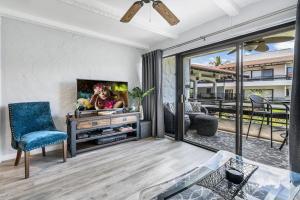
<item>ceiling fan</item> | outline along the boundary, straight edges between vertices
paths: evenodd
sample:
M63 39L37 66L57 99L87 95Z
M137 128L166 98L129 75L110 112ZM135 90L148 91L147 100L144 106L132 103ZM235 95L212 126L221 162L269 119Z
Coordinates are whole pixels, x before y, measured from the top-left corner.
M124 23L127 23L131 21L131 20L142 7L143 7L144 3L148 3L152 2L153 3L152 7L168 22L171 26L173 26L179 23L180 21L172 12L162 1L158 0L139 0L141 1L136 1L129 9L121 19L120 21Z
M268 45L269 44L279 43L286 42L294 40L294 37L290 36L272 36L274 37L270 37L262 38L257 40L249 41L244 43L244 49L247 51L255 51L253 50L260 52L266 52L270 49ZM234 49L228 53L228 55L236 52L236 49Z

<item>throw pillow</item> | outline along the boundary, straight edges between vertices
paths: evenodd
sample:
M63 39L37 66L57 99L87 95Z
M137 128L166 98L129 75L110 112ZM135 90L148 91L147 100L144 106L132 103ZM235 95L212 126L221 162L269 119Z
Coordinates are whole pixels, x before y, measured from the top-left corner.
M176 110L175 103L169 103L168 102L169 109L175 116Z
M192 106L190 102L185 102L185 112L188 113L193 112L193 110Z
M201 102L192 102L191 105L193 112L202 112L201 107L202 109Z

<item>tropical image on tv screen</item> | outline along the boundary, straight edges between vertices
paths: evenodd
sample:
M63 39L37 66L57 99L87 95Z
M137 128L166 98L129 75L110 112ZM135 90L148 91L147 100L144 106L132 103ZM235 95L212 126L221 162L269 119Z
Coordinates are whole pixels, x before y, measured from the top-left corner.
M128 106L128 83L126 82L99 81L91 80L83 80L79 79L81 80L77 80L77 104L79 104L80 110L94 110L110 109L123 108Z

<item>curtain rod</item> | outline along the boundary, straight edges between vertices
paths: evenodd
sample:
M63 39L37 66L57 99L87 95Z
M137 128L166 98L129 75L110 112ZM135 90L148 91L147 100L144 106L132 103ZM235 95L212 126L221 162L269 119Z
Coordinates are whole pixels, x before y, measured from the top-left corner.
M202 36L196 38L179 44L163 49L163 51L171 50L174 49L190 44L198 41L207 39L208 38L219 34L225 32L238 28L242 27L242 26L246 25L271 17L275 16L279 14L287 12L293 10L297 8L297 5L293 5L283 9L267 14L260 17L255 18L238 24L231 26L227 28L222 29L218 31Z

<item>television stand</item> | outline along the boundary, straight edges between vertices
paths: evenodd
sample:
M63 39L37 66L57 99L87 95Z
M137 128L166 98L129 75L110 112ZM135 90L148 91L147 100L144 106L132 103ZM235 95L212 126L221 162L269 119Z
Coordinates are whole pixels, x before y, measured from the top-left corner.
M80 153L93 150L110 146L130 141L137 140L140 138L140 116L138 112L130 113L114 114L102 116L98 116L96 111L94 115L83 116L79 118L75 118L72 114L67 116L68 149L71 157L73 157Z

